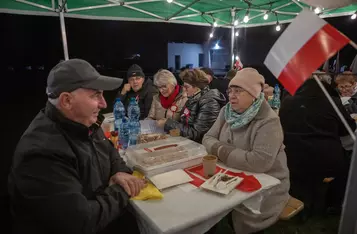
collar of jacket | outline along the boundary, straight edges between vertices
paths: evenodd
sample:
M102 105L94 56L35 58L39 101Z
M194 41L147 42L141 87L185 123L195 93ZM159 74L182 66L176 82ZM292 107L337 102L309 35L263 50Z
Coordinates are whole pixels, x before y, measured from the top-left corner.
M49 102L47 102L45 109L45 115L57 124L70 135L73 135L81 138L88 139L88 137L96 132L100 127L105 118L103 115L99 114L97 120L97 122L90 127L89 128L82 124L73 121L67 118L53 105Z
M210 90L209 86L204 87L206 88L200 89L202 90L194 95L195 96L190 97L191 100L195 100L198 99Z

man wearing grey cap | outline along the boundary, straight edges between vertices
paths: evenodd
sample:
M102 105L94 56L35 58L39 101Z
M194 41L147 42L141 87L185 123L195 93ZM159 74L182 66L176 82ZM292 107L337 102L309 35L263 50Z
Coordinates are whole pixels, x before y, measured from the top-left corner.
M47 80L47 89L48 101L45 108L39 112L21 138L15 151L12 167L9 177L9 191L14 224L13 229L13 234L39 234L56 233L60 234L119 233L138 233L136 221L133 215L129 211L129 198L137 195L145 185L144 181L131 175L131 171L119 155L109 140L105 137L100 125L103 118L98 112L107 106L103 96L103 90L110 90L118 88L123 83L121 79L103 76L98 73L88 62L78 59L73 59L60 63L51 70Z

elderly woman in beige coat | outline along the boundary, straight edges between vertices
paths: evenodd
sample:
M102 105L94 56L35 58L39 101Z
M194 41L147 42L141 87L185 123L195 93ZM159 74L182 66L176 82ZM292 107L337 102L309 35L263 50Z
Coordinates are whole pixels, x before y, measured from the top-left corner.
M149 114L147 118L148 119L158 120L163 119L172 119L176 121L180 120L180 113L187 100L187 95L184 91L182 87L178 85L175 77L169 70L162 69L154 75L154 84L158 89L160 93L154 96Z
M261 214L254 214L242 205L236 207L232 213L233 225L236 233L243 234L252 233L265 229L277 221L279 216L287 202L289 198L289 171L287 167L287 161L283 143L283 133L279 118L266 101L262 92L264 85L264 78L254 68L246 68L237 72L234 78L230 81L228 90L229 102L226 106L222 108L216 121L212 127L203 138L203 144L209 153L217 156L226 166L249 172L260 173L265 173L280 180L280 184L262 193L263 199L260 210Z

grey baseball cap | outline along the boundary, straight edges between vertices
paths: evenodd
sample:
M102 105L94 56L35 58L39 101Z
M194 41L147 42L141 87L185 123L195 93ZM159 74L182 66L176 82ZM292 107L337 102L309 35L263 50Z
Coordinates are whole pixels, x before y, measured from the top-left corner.
M57 98L61 93L66 92L71 92L79 88L84 88L98 90L112 90L120 87L123 81L122 79L113 77L103 76L98 73L94 67L87 62L83 60L79 59L72 59L65 61L58 64L51 70L47 79L47 87L46 92L49 98Z

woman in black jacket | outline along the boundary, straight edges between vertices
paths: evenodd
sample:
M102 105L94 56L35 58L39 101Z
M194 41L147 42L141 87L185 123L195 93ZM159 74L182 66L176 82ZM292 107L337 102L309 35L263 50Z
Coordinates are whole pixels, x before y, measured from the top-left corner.
M279 113L284 133L284 141L290 173L291 189L291 195L300 199L305 203L307 209L312 208L312 203L323 198L317 196L317 191L323 184L324 178L334 178L330 185L332 193L328 192L327 197L327 205L336 207L341 205L343 198L348 170L349 162L339 137L348 135L348 132L342 122L317 83L314 79L308 79L298 90L294 96L287 96L283 101ZM328 83L322 82L353 131L356 129L356 124L346 111L342 104L338 94Z
M181 73L180 76L184 83L184 89L188 96L188 100L181 112L181 117L179 122L171 119L166 119L158 120L157 122L159 126L164 127L165 131L169 131L173 129L180 129L180 136L186 137L199 143L201 143L203 136L212 126L218 117L220 110L225 104L226 100L223 94L216 89L209 89L207 76L204 72L198 69L194 69L192 70L186 70Z

